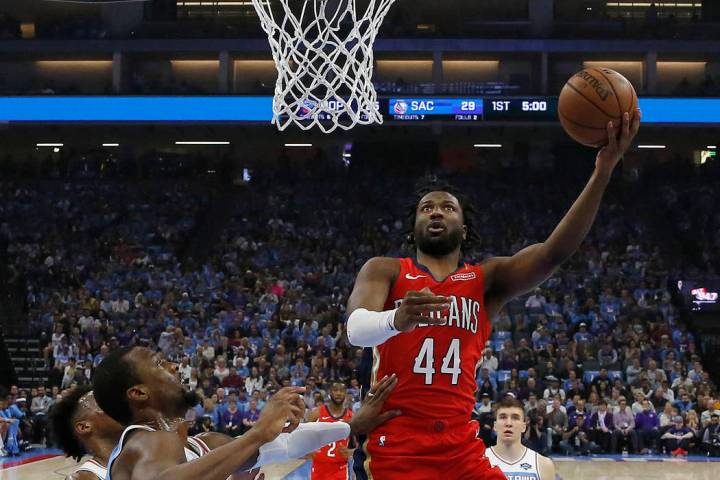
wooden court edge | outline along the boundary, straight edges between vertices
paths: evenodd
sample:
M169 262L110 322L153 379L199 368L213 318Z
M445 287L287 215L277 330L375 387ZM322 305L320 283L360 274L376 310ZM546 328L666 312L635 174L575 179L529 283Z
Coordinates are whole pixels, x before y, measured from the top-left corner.
M630 455L626 456L618 455L598 455L596 456L551 456L550 458L555 462L626 462L631 463L654 462L685 463L720 463L720 457L709 457L701 455L693 455L686 457L675 457L651 455Z
M0 464L0 470L3 470L26 465L44 460L61 456L61 454L41 454L39 455L21 459L4 462Z

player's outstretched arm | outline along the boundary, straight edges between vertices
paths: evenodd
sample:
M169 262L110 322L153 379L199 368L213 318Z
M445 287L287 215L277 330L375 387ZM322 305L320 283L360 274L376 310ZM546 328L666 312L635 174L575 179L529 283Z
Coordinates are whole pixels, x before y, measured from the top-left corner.
M511 257L497 257L490 259L484 263L486 275L486 293L498 307L515 297L531 290L542 283L565 261L576 251L587 235L596 217L602 198L614 169L632 142L639 129L641 111L637 110L631 125L627 112L624 116L620 135L617 139L613 133L612 123L608 124L609 143L597 153L595 169L581 194L545 242L532 245L522 250Z
M540 480L555 480L555 467L553 462L550 458L543 456L538 455L538 467Z
M257 423L249 432L197 459L186 463L182 446L174 450L169 447L177 442L171 441L178 436L173 432L139 432L129 440L127 451L121 455L122 463L118 467L133 466L127 475L120 475L121 478L129 478L133 480L194 480L201 478L208 480L224 480L240 468L252 457L256 454L262 445L275 439L283 430L287 421L296 426L304 414L304 409L297 404L298 395L304 393L304 387L289 387L281 390L270 399L263 410Z

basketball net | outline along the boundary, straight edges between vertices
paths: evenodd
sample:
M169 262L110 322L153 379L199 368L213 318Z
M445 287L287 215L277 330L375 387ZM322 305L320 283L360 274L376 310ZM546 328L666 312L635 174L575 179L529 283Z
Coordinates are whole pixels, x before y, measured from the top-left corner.
M339 128L347 130L358 124L382 124L383 118L377 106L377 96L371 80L373 72L373 43L384 17L395 0L369 0L364 11L356 6L364 0L252 0L262 26L268 37L278 74L273 103L273 122L281 131L293 123L305 131L317 125L325 134Z

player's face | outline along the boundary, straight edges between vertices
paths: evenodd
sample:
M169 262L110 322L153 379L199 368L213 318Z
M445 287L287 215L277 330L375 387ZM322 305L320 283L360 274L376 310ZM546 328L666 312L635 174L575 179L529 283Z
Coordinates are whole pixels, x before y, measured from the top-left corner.
M509 443L519 442L521 435L525 432L526 428L523 411L518 408L502 408L497 411L494 429L497 435L498 441Z
M79 399L79 406L82 410L84 414L81 422L76 423L76 430L79 434L90 433L94 435L105 436L112 438L118 438L123 430L123 426L107 415L97 404L92 391L86 394Z
M331 387L330 397L333 403L338 406L342 405L345 401L346 397L346 386L336 384Z
M414 230L415 241L418 249L426 254L434 256L445 256L459 248L466 235L466 228L463 222L463 214L458 199L449 193L441 191L435 191L427 194L421 199L417 206Z
M185 391L180 379L177 364L165 360L161 354L143 347L136 347L128 354L136 369L142 381L148 388L149 403L161 411L168 410L181 410L184 406L191 407L197 403L197 393Z

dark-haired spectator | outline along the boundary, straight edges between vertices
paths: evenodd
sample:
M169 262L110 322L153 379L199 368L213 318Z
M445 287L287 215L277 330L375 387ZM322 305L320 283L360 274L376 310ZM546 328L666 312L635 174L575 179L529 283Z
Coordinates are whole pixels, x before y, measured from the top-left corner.
M548 444L547 446L548 451L552 451L554 445L558 445L567 431L569 426L568 417L559 397L553 398L551 406L548 407L548 411L546 417L547 421L546 432Z
M222 420L223 432L233 437L238 437L243 431L244 417L244 412L238 409L237 402L236 400L229 400L227 408L222 415Z
M702 431L700 436L702 449L710 456L716 457L720 456L720 414L716 413L712 413L710 417L710 422Z
M242 419L242 423L246 430L252 428L258 420L260 415L260 411L258 408L258 403L256 399L250 400L248 409L244 413Z
M589 427L592 429L595 443L601 447L601 450L606 452L610 451L611 441L613 437L613 433L615 428L614 423L613 414L609 411L607 402L604 399L599 401L598 410L591 415Z
M586 425L585 413L579 413L570 424L573 426L563 433L559 446L565 455L587 455L599 452L599 447L591 439L591 431Z
M635 428L635 419L631 408L628 406L625 397L620 397L619 402L618 411L613 414L614 429L611 442L611 453L619 453L620 444L629 444L628 449L635 453L639 451L638 446L638 437Z
M659 418L655 411L651 409L651 403L646 399L642 399L642 410L635 415L636 430L639 436L639 441L641 448L641 453L646 454L651 452L657 450L657 441L660 436L660 427Z

